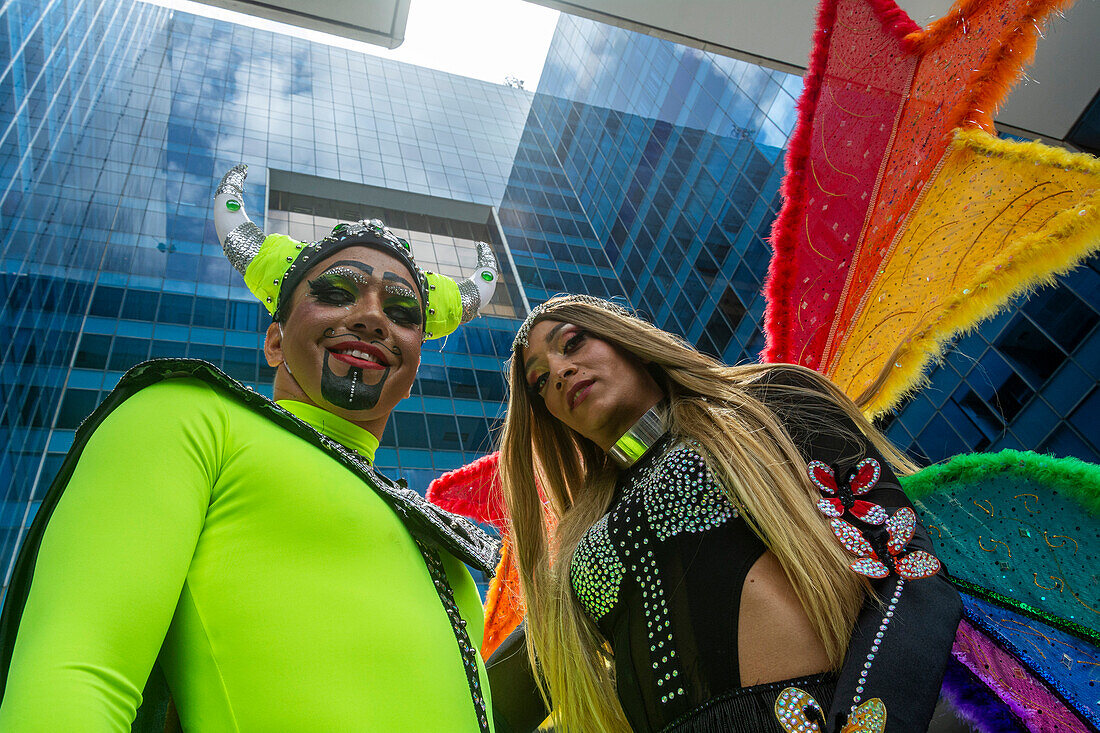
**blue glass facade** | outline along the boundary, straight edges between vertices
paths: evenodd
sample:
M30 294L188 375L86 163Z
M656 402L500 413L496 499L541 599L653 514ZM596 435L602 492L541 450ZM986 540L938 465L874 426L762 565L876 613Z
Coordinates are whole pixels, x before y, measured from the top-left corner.
M961 452L1024 449L1100 462L1100 299L1100 257L1093 256L1080 268L1058 279L1053 287L1045 287L957 341L942 363L930 372L930 385L906 403L887 424L887 435L921 462L941 460Z
M459 241L486 237L515 261L519 287L506 267L507 306L426 347L414 396L401 404L383 438L377 465L422 490L433 477L487 451L504 396L502 369L525 297L534 305L560 290L622 297L666 328L730 362L755 358L763 344L761 286L770 253L766 238L778 207L783 148L794 125L800 78L567 15L561 16L537 93L495 85L126 0L13 0L0 8L0 46L9 63L0 74L0 163L4 171L0 225L0 554L6 562L71 441L74 429L131 365L154 355L205 358L263 392L271 376L258 351L267 319L223 257L209 216L212 191L222 171L242 160L251 164L246 204L254 220L274 232L325 225L337 214L276 182L297 176L477 207L487 212L480 220L423 215L414 205L384 204L385 217L443 262ZM887 429L902 447L934 461L960 451L1027 446L1099 461L1100 265L1095 261L964 338L932 375L932 385L902 408Z
M130 366L149 357L189 356L208 360L269 395L271 374L258 351L268 319L222 254L211 221L212 192L222 172L242 160L251 164L245 205L261 227L272 202L267 182L277 170L485 207L487 212L503 195L530 105L530 93L127 0L17 0L0 7L0 55L10 61L0 78L0 156L4 185L0 206L0 551L6 562L73 439L74 429ZM395 417L377 457L380 468L423 489L431 478L485 453L504 396L499 357L507 351L516 321L506 313L481 319L424 349L422 377ZM440 261L471 224L424 219L411 224L414 246L429 247ZM275 232L291 224L272 210ZM506 271L505 290L516 290Z
M623 297L665 329L687 336L703 350L731 361L755 357L764 343L760 329L764 301L759 293L770 253L765 241L779 204L778 189L782 174L782 150L795 122L795 101L802 88L799 77L563 14L552 44L499 214L528 297L535 304L560 291Z

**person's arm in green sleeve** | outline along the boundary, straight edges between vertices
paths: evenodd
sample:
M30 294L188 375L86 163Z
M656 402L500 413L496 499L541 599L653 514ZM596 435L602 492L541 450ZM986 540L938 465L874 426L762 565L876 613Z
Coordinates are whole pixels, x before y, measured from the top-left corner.
M46 529L17 638L0 716L0 729L12 733L27 731L129 731L142 691L176 607L204 520L218 471L226 427L221 402L212 389L196 381L172 380L151 386L131 397L106 418L90 439Z

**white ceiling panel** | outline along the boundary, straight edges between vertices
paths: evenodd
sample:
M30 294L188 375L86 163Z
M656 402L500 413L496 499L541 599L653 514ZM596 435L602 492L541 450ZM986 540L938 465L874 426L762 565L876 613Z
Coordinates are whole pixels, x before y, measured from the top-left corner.
M410 0L276 0L197 0L205 4L259 17L389 48L395 48L403 43Z
M802 73L806 68L817 2L810 0L685 0L676 3L663 0L532 0L548 7L716 52L756 61L775 68ZM1055 15L1044 30L1035 60L1026 72L1033 81L1018 84L997 116L997 122L1023 132L1062 140L1100 89L1100 0L1079 0L1060 17ZM945 14L952 4L946 0L899 0L899 5L921 26Z

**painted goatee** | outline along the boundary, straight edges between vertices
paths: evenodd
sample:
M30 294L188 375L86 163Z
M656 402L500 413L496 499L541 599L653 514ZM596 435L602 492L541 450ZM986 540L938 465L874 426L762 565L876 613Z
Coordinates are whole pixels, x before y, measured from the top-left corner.
M330 354L326 351L323 362L320 387L322 396L332 405L351 410L364 410L373 408L377 404L391 368L386 367L378 383L374 385L363 384L363 369L351 366L346 376L338 376L329 367Z

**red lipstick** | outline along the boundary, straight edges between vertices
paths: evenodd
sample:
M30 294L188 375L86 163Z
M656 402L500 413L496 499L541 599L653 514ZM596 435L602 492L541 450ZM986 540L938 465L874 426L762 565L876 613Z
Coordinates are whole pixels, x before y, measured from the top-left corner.
M579 381L572 386L567 394L570 410L574 409L578 405L586 398L594 382L592 379L585 379Z
M374 345L358 341L346 341L326 348L334 358L350 365L363 369L381 370L389 367L388 356L382 349Z

